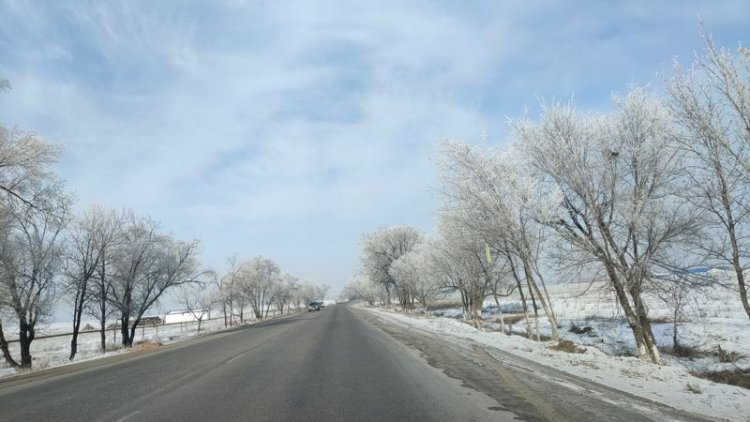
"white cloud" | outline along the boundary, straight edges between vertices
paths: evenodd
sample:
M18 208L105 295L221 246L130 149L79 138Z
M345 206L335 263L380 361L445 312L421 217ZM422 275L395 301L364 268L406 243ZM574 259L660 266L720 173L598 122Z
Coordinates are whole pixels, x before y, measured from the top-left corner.
M436 206L436 170L431 160L440 139L474 137L486 130L491 139L504 139L504 114L517 115L539 95L575 96L587 104L606 104L611 90L623 90L629 83L655 81L654 73L674 55L700 47L696 20L702 6L688 2L676 15L663 5L601 4L422 2L403 4L334 2L323 8L319 2L226 2L221 5L196 2L74 2L42 6L10 1L0 5L0 73L11 79L13 92L0 96L0 119L35 131L68 149L58 169L78 194L82 207L93 201L111 206L126 205L157 218L178 235L203 237L206 263L220 268L230 253L276 255L283 266L304 276L341 286L357 265L361 233L386 225L406 223L429 229ZM736 17L748 11L743 2L727 2L704 15L707 27L720 29L722 37L742 36L743 23Z

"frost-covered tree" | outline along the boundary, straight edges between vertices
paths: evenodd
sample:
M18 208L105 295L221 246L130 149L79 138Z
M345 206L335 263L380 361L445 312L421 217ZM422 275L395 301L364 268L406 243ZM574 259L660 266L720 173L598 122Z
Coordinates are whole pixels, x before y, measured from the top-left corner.
M596 266L605 273L633 333L640 357L655 363L662 363L648 316L648 309L643 299L644 285L652 275L655 267L669 265L669 253L695 233L696 225L691 208L682 204L678 195L684 187L679 184L685 163L680 148L675 144L672 117L660 101L640 89L634 89L625 98L615 98L616 112L608 116L581 116L569 105L546 108L539 123L526 120L515 122L515 135L531 166L530 170L543 182L553 185L560 199L556 215L546 221L564 241L559 243L569 262Z
M245 299L252 309L255 317L259 321L264 319L264 308L272 303L274 299L274 290L279 281L281 268L272 260L261 256L256 256L240 264L238 272L241 288Z
M229 268L225 274L216 280L218 287L218 295L221 303L225 327L236 324L236 318L239 317L239 324L244 324L244 310L246 302L242 287L242 281L240 275L240 266L235 255L228 259Z
M291 307L295 295L300 288L300 283L299 278L286 272L280 279L278 284L274 293L274 301L281 315L285 314L283 309Z
M94 242L91 251L91 256L89 262L96 261L95 273L89 280L87 284L88 296L85 312L96 319L99 323L100 343L100 349L102 353L106 352L106 333L107 323L116 313L116 308L112 306L110 296L113 289L114 273L113 269L119 242L123 241L123 226L128 213L109 210L91 210L93 233L80 233L81 240L85 240L87 236L91 236ZM86 274L82 271L86 266L79 262L81 274ZM82 286L77 283L75 290ZM85 256L80 254L79 259Z
M437 284L429 267L431 259L430 243L423 241L415 246L412 250L401 256L390 265L389 273L396 283L399 289L399 295L409 296L411 301L408 309L414 309L414 302L419 303L425 310L428 305L428 301L432 300L437 292Z
M385 298L385 292L384 287L380 284L373 283L368 277L361 273L357 273L347 285L344 290L344 292L349 300L362 300L370 306L375 306L381 297Z
M49 168L59 157L61 150L32 134L23 132L6 126L0 122L0 192L5 193L0 199L0 203L19 202L27 206L35 207L40 210L55 211L44 207L55 205L45 201L45 190L54 185L57 178Z
M197 332L200 333L201 329L202 321L208 317L211 306L216 300L217 293L209 287L209 283L205 282L197 282L183 285L178 292L177 297L178 303L198 322L197 327Z
M550 323L553 338L558 339L557 321L540 267L540 257L545 237L545 229L539 222L554 204L549 197L543 194L537 180L524 171L521 157L502 150L489 150L460 143L446 143L444 147L441 165L446 203L446 216L453 226L461 226L477 239L476 247L487 249L483 273L488 282L495 287L505 274L499 268L507 270L514 278L525 309L524 285L527 289L536 314L538 302ZM536 333L539 339L538 319Z
M704 211L706 225L704 234L695 244L709 262L716 265L729 265L733 269L741 301L746 313L750 318L750 304L748 300L747 279L750 263L750 57L742 53L734 54L724 49L718 49L706 35L707 49L691 70L684 71L675 63L673 76L668 85L671 110L680 128L676 138L688 155L688 168L691 183L684 195L690 202Z
M494 276L495 264L487 260L486 244L475 232L447 213L442 213L438 220L438 234L435 240L430 243L430 272L440 287L454 289L460 293L463 305L464 317L471 320L478 329L480 326L481 312L484 300L488 296L492 289L491 283Z
M38 192L33 200L35 207L23 202L12 201L5 205L6 218L0 221L0 308L9 309L18 322L20 353L20 360L12 358L0 324L0 347L7 363L14 367L31 368L32 360L30 346L36 335L36 325L51 314L59 291L59 276L63 260L62 232L68 221L69 200L58 188L48 187L42 193Z
M186 242L178 241L158 231L156 223L150 220L137 217L131 214L123 225L121 241L117 242L111 273L112 283L109 298L111 304L117 310L121 325L122 345L132 347L135 330L145 312L150 308L168 291L177 286L198 281L201 274L198 269L197 257L198 249L198 241Z
M663 274L659 277L653 279L649 287L649 291L663 302L671 314L672 329L673 351L679 354L681 347L678 336L680 323L687 320L689 304L697 305L696 299L701 293L705 292L704 288L716 286L711 282L709 277L702 276L685 271L677 271Z
M386 304L390 305L392 293L400 293L399 298L400 302L408 307L410 302L409 290L399 291L399 287L389 271L392 263L405 254L412 250L422 239L421 233L412 227L404 226L396 226L377 231L366 236L363 242L362 269L364 274L373 282L382 285L386 292Z
M73 327L69 359L73 360L77 352L77 342L82 316L90 307L96 308L102 306L103 310L99 309L98 315L104 314L105 318L101 318L102 351L104 347L104 335L107 306L106 287L100 289L96 282L100 274L105 274L107 258L106 254L109 249L117 240L121 220L115 212L98 207L93 208L80 214L69 224L65 262L65 268L66 290L73 303ZM103 297L99 297L99 292L104 292Z
M6 361L12 366L31 367L30 345L35 336L36 323L50 313L53 305L52 298L57 288L57 274L62 254L60 244L60 232L68 220L69 200L63 193L61 183L50 167L59 157L60 149L32 134L9 127L0 121L0 246L2 250L0 257L0 313L12 314L18 320L21 351L20 362L11 357L0 320L0 348ZM0 77L0 92L11 89L8 80Z
M300 283L298 290L295 292L294 297L295 306L298 308L306 307L308 303L318 297L315 287L309 282L305 281Z

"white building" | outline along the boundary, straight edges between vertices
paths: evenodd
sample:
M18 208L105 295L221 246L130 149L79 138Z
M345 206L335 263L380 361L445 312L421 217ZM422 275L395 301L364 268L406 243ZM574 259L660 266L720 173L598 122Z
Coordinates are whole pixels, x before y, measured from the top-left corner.
M164 321L166 324L184 322L191 322L196 321L200 319L204 320L209 318L209 314L208 310L197 310L192 312L185 310L173 310L166 313Z

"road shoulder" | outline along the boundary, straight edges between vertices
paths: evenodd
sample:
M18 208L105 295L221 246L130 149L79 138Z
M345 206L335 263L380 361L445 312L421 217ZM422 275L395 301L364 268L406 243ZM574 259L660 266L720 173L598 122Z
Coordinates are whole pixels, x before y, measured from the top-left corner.
M741 412L731 417L719 417L715 414L701 416L694 409L677 409L658 400L665 397L644 397L606 385L607 379L597 382L509 352L509 348L518 347L517 339L508 340L506 345L501 344L504 339L512 339L497 333L492 334L498 338L492 345L479 341L485 333L479 333L472 327L456 321L441 321L433 318L429 324L422 319L383 311L357 307L356 312L364 319L404 344L417 349L430 364L441 369L448 375L462 380L465 384L494 398L506 408L526 409L525 418L547 420L585 420L598 419L631 421L636 420L745 420ZM475 331L479 335L469 335Z

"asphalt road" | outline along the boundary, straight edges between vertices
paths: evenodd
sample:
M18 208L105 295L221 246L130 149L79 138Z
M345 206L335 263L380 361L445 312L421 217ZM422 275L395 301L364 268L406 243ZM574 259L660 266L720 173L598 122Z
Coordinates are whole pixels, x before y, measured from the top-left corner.
M148 352L140 352L37 372L0 382L0 421L425 421L597 421L704 420L693 415L576 378L547 367L469 342L456 341L431 333L399 326L383 316L341 304L317 312L305 313L194 339Z
M17 421L126 421L401 421L430 421L510 420L511 413L489 409L496 403L485 395L461 386L460 382L429 365L416 353L365 321L346 305L336 305L319 312L305 313L195 340L154 352L148 352L75 371L70 368L30 377L0 382L0 420Z

